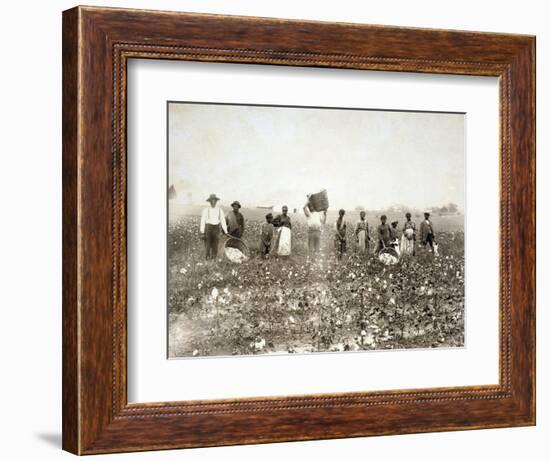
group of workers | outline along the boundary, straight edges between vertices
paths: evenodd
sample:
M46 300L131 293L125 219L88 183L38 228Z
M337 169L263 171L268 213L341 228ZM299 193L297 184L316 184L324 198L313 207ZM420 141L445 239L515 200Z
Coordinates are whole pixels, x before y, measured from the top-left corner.
M376 228L376 235L374 240L371 234L365 211L360 211L358 220L353 228L347 223L345 209L340 209L334 225L334 248L337 258L341 259L347 251L348 236L354 238L356 251L362 254L369 254L371 242L376 241L375 254L379 253L384 249L389 247L398 248L402 256L414 256L417 238L416 224L411 220L411 213L406 213L404 226L400 232L398 220L388 223L386 215L380 216L380 223ZM239 239L243 237L245 222L244 217L240 211L241 205L237 200L231 204L232 210L226 215L218 204L220 199L212 193L207 199L210 205L203 209L200 224L200 233L205 243L206 259L216 259L218 250L220 233ZM270 255L287 256L291 254L292 223L287 206L283 206L280 214L274 217L272 213L268 213L261 227L260 240L260 252L264 258ZM319 211L314 209L308 199L303 209L307 221L308 251L312 256L320 252L322 230L327 220L327 210ZM429 212L424 212L424 219L421 223L418 237L420 245L428 247L434 252L435 233Z

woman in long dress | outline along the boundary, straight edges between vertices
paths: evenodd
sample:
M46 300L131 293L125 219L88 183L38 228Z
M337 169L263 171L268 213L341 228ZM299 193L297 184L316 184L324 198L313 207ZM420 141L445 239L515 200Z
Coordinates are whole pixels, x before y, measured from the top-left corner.
M406 212L406 221L403 228L403 233L401 238L400 249L402 257L409 256L414 256L415 252L416 228L415 223L411 221L411 214Z
M365 218L366 214L365 211L360 211L360 219L361 220L357 221L355 232L357 244L357 251L361 254L369 254L369 244L370 238L369 227L367 222Z
M288 216L288 206L282 206L282 214L278 215L273 221L273 225L277 231L275 241L272 250L273 254L281 256L289 256L291 253L291 221L290 216Z

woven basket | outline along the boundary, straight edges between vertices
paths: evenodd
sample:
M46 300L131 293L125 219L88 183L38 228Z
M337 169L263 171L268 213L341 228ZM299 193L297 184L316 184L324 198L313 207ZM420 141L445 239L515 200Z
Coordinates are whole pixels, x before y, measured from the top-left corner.
M387 253L393 256L398 257L399 257L399 255L397 251L392 247L391 247L388 246L384 248L380 250L379 254L382 254Z
M313 210L317 212L326 210L329 208L329 204L328 195L326 189L319 192L310 195L309 200L310 205Z
M386 247L381 250L378 254L378 259L385 264L397 264L399 260L399 254L394 248L390 247ZM387 255L389 255L393 257L394 258L387 258L390 259L394 259L391 261L386 261Z
M250 252L247 246L244 241L238 238L234 237L230 237L225 241L224 246L224 254L227 259L231 262L236 263L245 262L243 261L237 261L230 256L232 252L227 250L233 249L237 249L245 256L245 260L250 257Z

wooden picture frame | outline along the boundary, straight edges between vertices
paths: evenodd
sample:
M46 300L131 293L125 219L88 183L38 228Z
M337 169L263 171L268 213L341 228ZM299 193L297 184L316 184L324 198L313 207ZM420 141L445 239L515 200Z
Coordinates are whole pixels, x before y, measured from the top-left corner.
M300 21L87 7L76 7L63 14L63 448L73 453L84 454L195 447L531 425L535 424L535 38L531 36ZM467 75L497 76L500 83L500 340L498 385L319 395L139 404L128 404L126 394L126 63L133 58L226 62Z

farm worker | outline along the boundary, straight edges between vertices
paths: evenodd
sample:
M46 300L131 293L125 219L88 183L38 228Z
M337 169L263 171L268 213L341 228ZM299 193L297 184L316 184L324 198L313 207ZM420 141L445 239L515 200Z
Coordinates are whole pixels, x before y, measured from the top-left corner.
M271 249L271 245L273 237L274 231L273 221L273 217L272 213L269 213L265 216L266 222L262 224L261 229L261 233L260 250L263 257L266 257L269 253Z
M244 232L244 218L240 211L241 205L238 201L234 201L231 205L232 209L228 214L226 218L227 227L229 235L240 239Z
M206 201L210 203L202 212L200 224L200 230L201 236L205 243L206 255L206 259L215 259L217 256L219 241L220 228L223 233L227 235L227 230L225 218L223 210L217 204L220 199L214 194L210 194Z
M376 251L377 254L385 247L389 246L390 242L390 226L386 222L387 218L386 215L382 215L380 219L381 219L381 224L377 228L377 233L378 241Z
M357 222L355 231L355 235L357 240L357 251L362 254L368 253L369 249L370 233L368 224L366 220L366 215L365 211L360 211L360 218Z
M344 218L345 214L345 210L340 208L339 212L339 216L335 224L335 248L338 259L342 259L343 255L346 251L347 242L346 239L347 224Z
M396 220L391 223L390 232L390 241L392 244L396 242L397 241L398 243L398 221Z
M307 220L308 238L308 249L310 254L318 253L320 249L321 233L322 225L326 223L327 212L325 209L321 212L314 210L310 202L308 196L308 201L303 208Z
M390 229L390 246L396 250L398 254L400 254L399 239L398 221L397 220L393 221L392 221Z
M424 219L420 226L420 240L422 245L425 246L429 244L431 248L431 251L434 251L435 235L433 225L430 219L430 213L426 212L424 214Z
M288 208L286 205L282 207L282 213L277 216L273 221L273 224L277 231L275 243L273 246L272 251L278 255L283 256L288 256L291 252L291 220L288 214Z
M415 223L411 221L411 213L407 212L405 216L406 216L406 221L403 227L403 233L401 239L400 249L403 256L414 256L415 252L416 231L416 227Z

